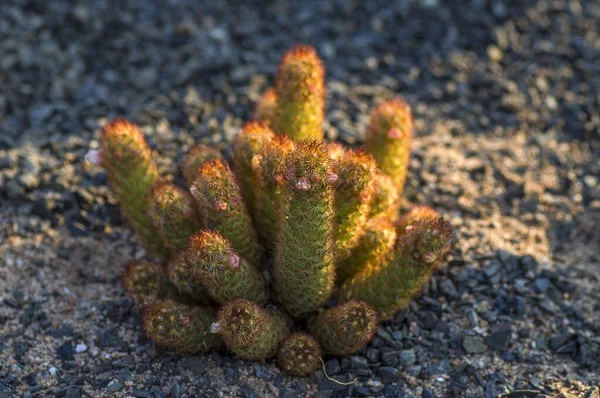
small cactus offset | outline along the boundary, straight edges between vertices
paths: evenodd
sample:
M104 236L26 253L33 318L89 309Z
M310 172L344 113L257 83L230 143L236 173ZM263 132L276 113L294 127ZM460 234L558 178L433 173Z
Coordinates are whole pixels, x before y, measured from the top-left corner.
M189 193L176 185L168 183L159 183L153 189L148 202L148 212L155 227L160 230L164 245L173 252L179 251L185 248L189 237L201 228L198 215L192 198Z
M320 345L316 339L307 333L301 332L297 332L288 336L282 343L277 354L277 362L280 368L287 373L295 376L302 377L307 376L313 373L319 368L322 352Z
M410 107L405 101L399 98L395 98L381 103L372 111L366 133L365 144L367 148L374 156L382 172L391 177L399 193L402 192L406 177L409 161L412 137L413 119Z
M203 164L197 174L190 191L196 202L202 216L205 227L216 230L229 241L237 252L252 264L256 265L263 252L247 208L233 174L228 166L222 162L215 160Z
M216 231L201 231L190 238L185 255L187 265L192 275L204 285L211 296L216 302L223 304L232 299L240 297L249 299L260 304L266 303L267 295L265 283L257 267L249 263L235 252L228 241Z
M320 343L326 353L331 355L338 356L350 355L356 353L366 344L371 340L376 330L378 323L377 313L367 301L351 300L320 313L312 323L311 328L312 333Z
M112 187L119 201L121 211L127 221L144 247L153 255L163 259L169 256L169 251L163 243L160 229L155 227L146 211L148 198L152 189L159 180L158 169L152 158L152 153L141 132L137 126L122 119L116 119L106 125L102 131L100 139L100 150L96 152L90 152L87 157L90 162L100 164L106 171Z
M217 321L213 326L213 330L221 336L227 347L239 357L250 360L261 360L270 358L274 356L279 345L289 332L288 322L284 315L280 312L263 308L250 300L242 299L234 299L223 306L219 311Z
M279 217L278 236L275 251L275 261L273 267L274 288L278 299L286 311L295 317L303 316L323 306L332 293L335 276L334 247L334 192L333 185L338 177L334 174L326 145L313 141L305 141L297 144L296 148L287 157L283 188L283 204L280 210L284 215Z
M174 350L183 354L195 354L207 352L218 348L221 344L220 339L211 332L211 326L215 320L215 311L209 308L182 304L169 300L156 300L145 309L141 319L148 336L158 344Z
M324 80L325 70L315 50L309 46L298 46L285 54L280 63L275 84L276 100L277 102L273 129L278 134L285 134L296 140L302 140L309 139L321 141L323 137L323 125L325 110L325 84Z
M223 155L218 149L201 144L193 147L189 150L184 158L181 169L181 172L185 180L188 187L191 187L198 171L204 163L214 160L226 161Z
M432 208L417 205L401 216L402 193L409 163L413 124L410 107L401 98L382 102L372 111L365 136L365 148L353 149L336 142L322 142L325 95L324 68L313 48L300 45L284 54L272 89L266 90L256 106L253 121L246 122L228 151L197 144L188 151L181 167L185 188L166 181L178 181L170 176L160 176L144 137L136 126L120 119L108 124L101 133L100 150L90 152L86 159L105 168L123 214L152 260L137 260L126 265L121 282L143 312L142 322L148 336L156 343L186 355L218 349L222 340L232 353L247 360L262 360L275 357L282 371L303 378L318 369L322 356L341 356L355 354L371 340L379 321L388 321L420 291L451 250L452 232L450 225ZM231 161L222 154L232 153Z

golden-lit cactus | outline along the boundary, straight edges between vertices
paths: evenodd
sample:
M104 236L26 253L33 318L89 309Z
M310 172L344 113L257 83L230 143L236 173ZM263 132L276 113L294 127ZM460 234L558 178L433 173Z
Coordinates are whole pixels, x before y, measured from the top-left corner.
M181 172L189 188L192 184L198 171L204 163L214 160L224 161L225 159L221 151L215 148L200 144L199 145L193 146L186 154L182 163Z
M409 105L401 97L379 103L372 112L370 116L365 139L365 144L367 148L373 155L382 171L391 177L399 193L403 190L409 163L413 129L413 116Z
M121 279L122 283L127 294L133 297L138 307L143 307L160 298L164 297L167 293L167 289L165 285L165 277L163 269L157 264L149 261L138 260L127 263L124 268Z
M315 50L309 46L300 45L285 53L280 63L275 83L275 89L277 100L276 116L273 128L277 134L285 134L298 141L308 139L323 140L323 124L325 112L325 94L326 90L324 80L325 70Z
M262 249L255 231L247 208L233 174L228 166L221 161L215 160L203 164L197 174L190 191L198 206L206 228L215 230L228 240L236 251L254 266L262 255Z
M375 186L375 190L373 199L371 203L371 207L369 217L373 218L388 217L392 222L398 219L399 215L399 210L401 203L401 199L400 194L394 182L391 177L379 171L374 176Z
M166 270L167 276L172 286L174 286L180 293L185 295L195 302L205 304L210 304L211 300L206 288L199 279L194 275L193 271L186 261L185 256L185 251L177 253L170 258L166 264Z
M258 121L263 122L268 126L272 128L276 117L277 107L277 94L274 88L269 88L263 93L257 102L255 108L254 115L254 119Z

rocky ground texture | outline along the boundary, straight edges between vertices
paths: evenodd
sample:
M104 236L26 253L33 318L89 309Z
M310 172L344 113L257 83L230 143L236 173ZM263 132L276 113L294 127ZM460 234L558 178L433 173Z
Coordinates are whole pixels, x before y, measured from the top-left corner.
M600 371L600 78L600 3L596 0L497 0L295 1L97 0L3 0L0 4L0 340L0 397L51 397L361 397L599 397ZM451 219L456 231L456 248L448 263L409 308L379 328L374 340L360 354L341 359L325 358L324 371L302 380L282 375L272 362L251 363L238 360L224 351L201 357L181 357L155 346L145 338L131 301L124 296L119 280L122 263L145 255L123 223L102 171L85 164L85 151L98 146L98 131L108 118L121 115L140 124L159 156L162 172L174 174L185 151L196 141L225 147L249 116L255 99L273 78L280 55L297 42L314 44L326 64L328 83L327 137L359 146L369 109L378 101L400 92L414 106L416 135L406 196L407 203L427 203Z

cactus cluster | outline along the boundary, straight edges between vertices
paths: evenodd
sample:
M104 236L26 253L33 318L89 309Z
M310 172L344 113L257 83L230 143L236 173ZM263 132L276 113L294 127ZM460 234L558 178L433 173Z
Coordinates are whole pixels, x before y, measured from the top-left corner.
M123 285L139 306L147 335L155 342L182 353L200 353L219 348L222 342L233 354L252 361L276 357L280 368L293 375L305 376L317 370L323 355L343 356L355 353L371 340L379 322L389 320L414 297L450 251L452 231L448 223L433 209L420 205L400 216L400 200L407 172L412 134L412 118L409 104L398 98L380 103L371 114L366 133L365 148L350 148L322 141L325 100L324 68L313 48L301 45L283 55L273 89L268 89L256 105L254 116L240 131L233 144L231 163L219 150L203 145L194 146L185 157L181 170L186 187L167 182L159 176L152 154L138 127L124 120L116 120L103 127L100 149L89 154L88 159L104 167L125 218L152 259L128 263L123 274Z

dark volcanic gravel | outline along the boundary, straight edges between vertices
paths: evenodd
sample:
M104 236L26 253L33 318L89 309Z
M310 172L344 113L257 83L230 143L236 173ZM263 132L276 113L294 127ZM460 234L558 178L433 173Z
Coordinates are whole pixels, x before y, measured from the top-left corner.
M511 397L598 397L600 380L600 232L600 3L596 0L498 0L294 1L6 0L0 1L0 318L0 397L314 397ZM314 44L326 64L328 84L327 137L359 145L369 109L379 100L400 93L414 106L416 132L406 204L429 203L445 214L456 228L457 247L449 261L411 306L379 329L374 340L357 355L341 359L325 358L327 375L350 386L333 382L321 371L304 380L282 375L273 362L251 363L238 360L225 351L202 357L181 357L153 345L145 338L131 301L124 297L119 278L121 264L145 254L124 226L103 172L84 163L86 150L96 147L98 130L110 118L121 115L139 123L159 155L161 171L175 175L184 152L196 141L225 146L250 115L254 101L273 79L278 60L286 49L300 42Z

